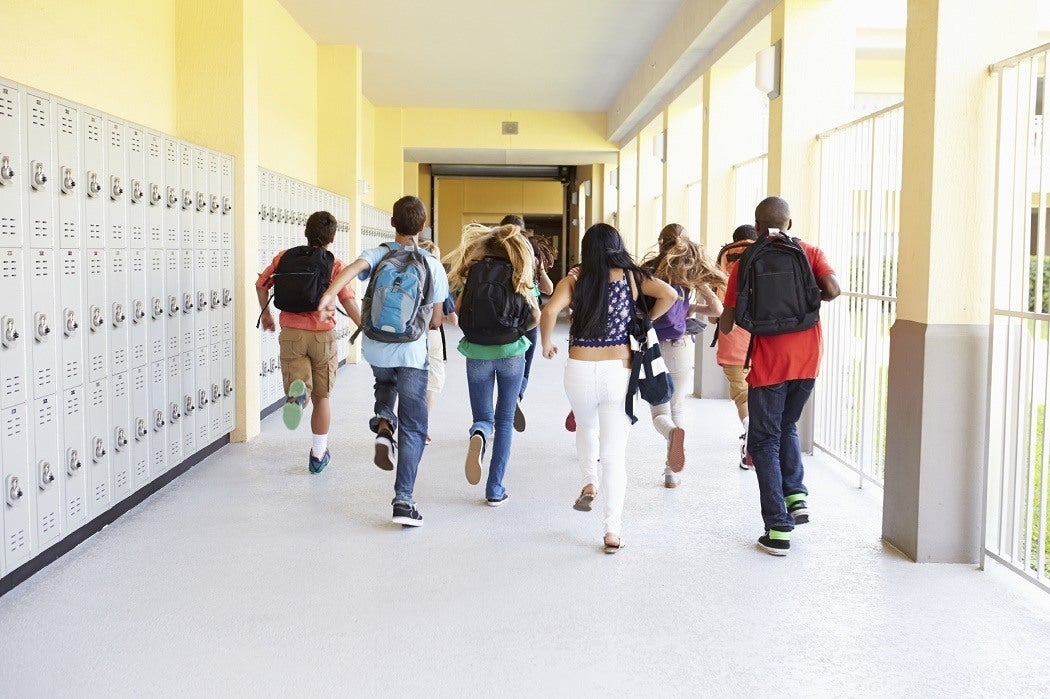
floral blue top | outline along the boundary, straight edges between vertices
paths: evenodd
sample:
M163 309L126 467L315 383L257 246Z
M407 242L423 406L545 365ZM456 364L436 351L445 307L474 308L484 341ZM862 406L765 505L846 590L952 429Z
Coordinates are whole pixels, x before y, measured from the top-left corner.
M570 337L569 346L592 347L607 347L628 344L628 327L632 308L630 287L626 277L609 283L609 303L607 311L606 331L601 338L580 338Z

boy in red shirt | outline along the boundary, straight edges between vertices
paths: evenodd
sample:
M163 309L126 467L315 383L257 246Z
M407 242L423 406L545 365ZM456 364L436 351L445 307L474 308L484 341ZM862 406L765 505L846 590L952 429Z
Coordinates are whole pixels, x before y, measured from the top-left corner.
M773 555L786 555L790 547L790 533L795 525L809 522L809 515L805 499L808 493L803 483L804 473L796 424L812 391L818 371L822 348L820 322L807 330L777 335L753 336L750 367L747 377L749 422L747 444L758 480L762 515L766 531L758 540L759 547ZM777 230L773 235L783 235L792 225L788 203L779 197L769 197L756 206L756 226L759 240ZM800 241L821 292L821 300L830 301L839 296L840 288L834 271L819 248ZM739 265L728 279L723 313L719 320L719 330L727 335L735 326L735 311Z

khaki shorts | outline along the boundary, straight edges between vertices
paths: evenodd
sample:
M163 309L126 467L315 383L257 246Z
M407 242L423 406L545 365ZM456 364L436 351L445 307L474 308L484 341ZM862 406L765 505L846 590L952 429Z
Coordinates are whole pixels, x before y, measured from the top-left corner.
M428 351L429 357L427 391L430 392L442 392L446 379L445 362L443 356L440 330L428 330Z
M338 367L337 350L335 331L312 331L293 328L283 328L279 335L280 356L285 394L293 380L300 379L305 382L308 394L321 398L328 398L335 381L336 371Z

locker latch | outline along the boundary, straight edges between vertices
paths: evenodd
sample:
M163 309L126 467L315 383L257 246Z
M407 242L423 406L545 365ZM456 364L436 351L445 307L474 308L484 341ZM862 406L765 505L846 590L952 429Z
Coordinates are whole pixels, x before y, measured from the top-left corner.
M220 388L218 384L212 384L212 394L211 399L213 404L217 402L222 398L222 394Z
M116 427L114 430L114 442L115 450L118 452L128 445L128 441L125 428L121 427Z
M265 377L268 373L268 367L267 363L264 359L261 363L260 376Z
M145 317L144 302L136 298L133 302L133 322L138 325Z
M198 403L197 407L203 409L207 406L209 402L208 393L206 389L198 389Z
M221 300L220 293L215 290L211 290L211 308L218 308L221 304Z
M41 490L46 490L54 482L55 477L50 463L42 460L38 463L39 471L39 486Z
M0 342L4 347L11 348L20 336L16 328L14 318L6 316L0 319L0 328L2 328L2 333L0 333Z
M185 211L192 207L193 203L193 196L191 191L187 189L182 189L182 207Z
M161 317L164 313L162 301L159 297L153 297L151 303L152 313L152 317L155 319Z
M20 486L20 481L17 475L9 475L5 481L5 497L7 505L12 508L16 506L24 494Z
M136 437L139 442L148 434L148 430L146 426L146 420L143 418L138 418L136 422Z
M234 389L232 380L228 379L224 379L223 386L223 392L224 396L229 396L233 394Z
M260 220L266 220L267 218L267 212L265 207L260 207L259 214Z
M163 412L157 408L154 413L154 430L160 432L166 424Z
M210 200L210 213L214 214L220 211L220 201L218 195L212 194Z
M72 336L79 327L75 311L71 309L65 309L64 333L67 337Z
M222 213L227 216L232 210L232 205L229 196L224 196L222 200Z
M183 312L186 314L191 314L194 308L193 294L186 292L188 293L184 293L183 300Z
M195 409L193 397L187 394L184 398L184 406L183 411L185 415L189 416Z
M168 186L167 189L167 208L173 208L178 205L179 199L177 191L175 187Z
M104 324L104 320L101 308L97 306L92 306L90 310L91 314L91 323L90 327L93 332L101 328Z
M178 299L176 295L170 295L169 298L169 304L168 309L169 315L173 317L177 315L180 310Z
M207 208L208 204L206 195L202 192L198 192L196 202L196 209L198 212L203 211Z
M156 184L151 184L150 193L150 204L154 206L160 203L162 199L162 195L160 189L160 185Z
M48 178L45 172L44 164L39 161L33 160L30 165L31 173L31 185L34 190L41 190L46 185Z
M99 177L97 173L89 170L88 175L87 195L92 198L96 197L102 190L102 186L99 181Z
M93 459L96 463L106 456L107 452L104 445L104 441L102 437L95 437L93 443Z
M72 193L76 186L76 182L73 176L73 170L69 167L61 167L61 191L66 194Z
M123 304L119 302L113 303L113 326L118 327L126 320L126 316Z
M14 178L15 173L10 164L10 156L5 155L0 157L0 185L5 185Z
M277 362L276 358L271 357L269 360L268 369L268 373L272 373L276 372L277 368Z
M117 201L124 193L124 189L120 177L114 174L111 178L110 196L113 201Z
M206 292L202 291L199 291L197 297L197 307L198 311L202 311L208 308L208 298Z
M270 221L277 221L277 211L276 207L270 206L268 214Z
M133 179L131 184L132 188L130 195L131 201L133 203L137 203L144 197L145 193L142 184L139 180Z
M170 404L170 416L172 423L177 422L181 417L181 413L178 405L175 401Z
M51 331L51 330L48 324L47 315L43 313L37 313L34 317L35 333L37 342L42 342L46 340Z
M223 289L222 304L224 307L228 307L232 302L233 299L231 291L227 289Z
M78 450L74 448L70 448L67 452L67 471L70 476L75 476L77 472L81 469L82 463L80 459Z

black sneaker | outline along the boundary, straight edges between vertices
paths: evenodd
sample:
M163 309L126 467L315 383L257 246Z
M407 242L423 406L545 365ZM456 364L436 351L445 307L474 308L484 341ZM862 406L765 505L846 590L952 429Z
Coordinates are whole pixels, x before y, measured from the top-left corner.
M780 531L774 529L770 529L756 541L760 548L771 555L780 556L786 556L790 549L790 532Z
M485 439L483 433L476 431L471 434L468 446L468 451L465 461L465 473L468 484L475 485L480 482L482 474L482 461L484 457L485 449Z
M787 508L788 512L793 518L796 524L804 524L809 522L810 520L807 504L804 499L795 499L794 501L787 503Z
M398 502L393 504L393 511L392 522L410 527L417 527L423 525L423 518L416 508L414 504L410 504Z
M508 498L506 491L500 498L487 498L486 500L487 504L491 507L498 507L502 505Z
M396 443L394 442L392 433L386 430L380 430L375 438L374 457L374 463L380 468L387 471L395 470L395 457Z

